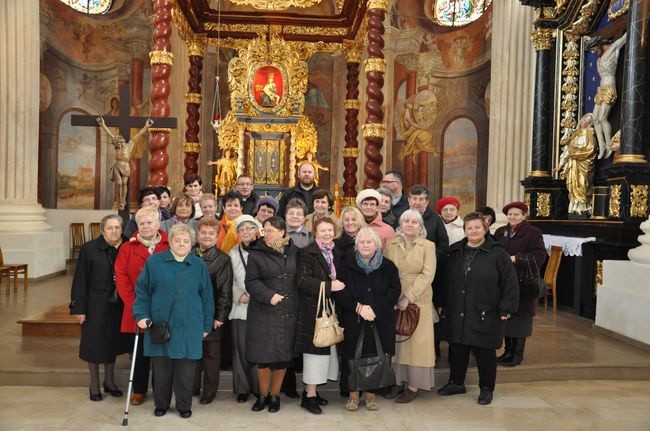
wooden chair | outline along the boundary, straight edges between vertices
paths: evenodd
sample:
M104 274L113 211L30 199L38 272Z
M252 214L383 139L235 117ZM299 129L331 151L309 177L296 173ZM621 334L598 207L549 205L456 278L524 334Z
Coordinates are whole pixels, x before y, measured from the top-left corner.
M5 268L9 269L8 275L13 276L14 282L14 290L18 289L17 288L17 283L18 275L23 275L23 284L25 291L28 287L28 264L5 264L1 247L0 248L0 268L2 268L2 273L5 273ZM0 273L0 283L3 276Z
M553 312L557 312L556 284L558 271L563 253L561 246L551 246L551 253L549 257L544 275L544 280L548 288L548 294L544 299L545 311L547 308L548 296L552 296L553 306Z
M71 223L70 226L71 250L70 259L74 259L75 251L79 252L81 247L85 244L85 230L84 223Z
M101 234L100 227L100 223L95 222L91 222L89 226L90 239L88 240L92 240L98 238Z
M7 288L7 292L8 294L11 286L11 280L13 276L13 272L11 266L7 266L3 265L0 261L0 286L1 288L2 281L4 276L7 275L8 284ZM14 281L14 287L16 284L15 279ZM1 249L0 252L1 254Z

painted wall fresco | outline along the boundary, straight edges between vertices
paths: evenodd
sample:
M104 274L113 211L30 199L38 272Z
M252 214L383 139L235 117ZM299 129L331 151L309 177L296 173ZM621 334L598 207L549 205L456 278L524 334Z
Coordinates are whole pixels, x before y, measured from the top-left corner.
M442 194L446 196L456 196L460 201L463 214L471 211L476 208L476 177L477 157L478 135L476 127L472 121L467 118L459 118L452 121L445 130L443 137L443 170L442 174L443 184Z

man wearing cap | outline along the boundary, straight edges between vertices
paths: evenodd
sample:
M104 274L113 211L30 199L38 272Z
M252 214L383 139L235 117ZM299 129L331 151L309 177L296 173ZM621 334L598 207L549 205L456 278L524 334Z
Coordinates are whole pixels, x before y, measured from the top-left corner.
M364 189L356 196L356 204L368 225L380 236L382 243L382 250L386 243L387 240L395 236L395 231L391 226L383 222L380 210L379 209L379 203L381 199L381 195L375 189Z
M239 195L241 199L242 205L242 214L254 215L256 212L256 208L257 202L259 198L254 190L253 181L251 177L245 174L241 174L237 179L235 190Z
M380 186L387 189L392 193L391 211L398 221L401 214L409 208L409 203L407 198L403 191L403 176L400 171L392 170L385 173L381 182Z
M287 204L292 198L297 198L303 201L307 208L306 216L314 211L312 193L320 188L314 183L315 167L311 163L305 162L300 165L298 169L298 184L295 188L286 190L280 200L279 205L278 214L283 215Z
M460 201L455 197L451 196L447 196L441 198L437 203L435 208L437 213L442 217L449 241L449 245L453 244L463 239L465 235L463 225L463 220L459 217Z
M410 208L417 211L422 215L425 228L427 232L426 239L435 243L436 247L436 254L439 259L449 244L449 240L444 226L444 222L438 214L434 212L428 207L429 201L429 191L424 185L416 184L411 189L409 193L408 201Z

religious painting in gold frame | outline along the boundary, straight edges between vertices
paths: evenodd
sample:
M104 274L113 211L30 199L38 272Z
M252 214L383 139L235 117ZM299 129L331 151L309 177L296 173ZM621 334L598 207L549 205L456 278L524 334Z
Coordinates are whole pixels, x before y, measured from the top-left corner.
M254 66L252 71L249 76L249 101L255 110L265 113L273 114L282 109L286 103L289 83L287 78L287 74L283 66L275 62L270 64L266 63L261 63Z

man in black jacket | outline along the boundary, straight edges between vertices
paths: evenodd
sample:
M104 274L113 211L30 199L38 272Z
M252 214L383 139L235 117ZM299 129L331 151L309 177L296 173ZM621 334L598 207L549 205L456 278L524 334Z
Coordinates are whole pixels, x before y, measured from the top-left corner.
M403 176L401 172L394 170L392 170L385 173L380 184L382 188L388 189L392 193L391 211L398 221L401 214L409 208L409 203L403 189Z
M311 163L305 162L298 167L298 184L295 188L286 190L280 200L277 214L284 215L287 203L293 198L297 198L303 201L307 207L307 211L305 215L312 213L314 211L312 193L320 188L314 183L315 168Z
M235 188L241 199L242 205L242 213L254 216L256 212L256 205L259 197L254 190L253 179L249 176L245 174L241 174L237 179L236 187Z

